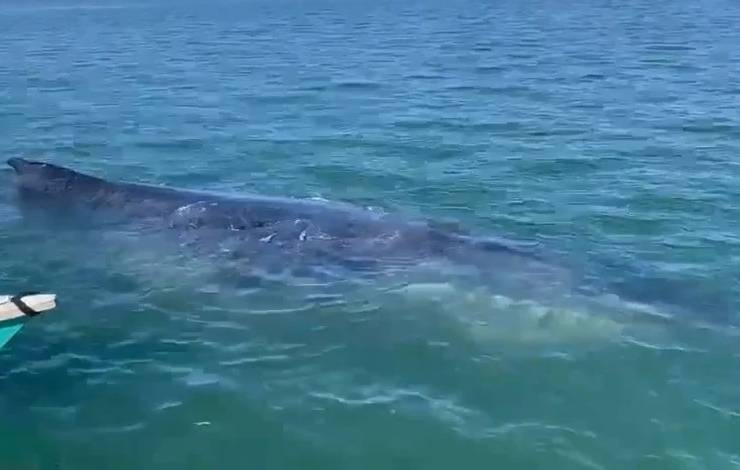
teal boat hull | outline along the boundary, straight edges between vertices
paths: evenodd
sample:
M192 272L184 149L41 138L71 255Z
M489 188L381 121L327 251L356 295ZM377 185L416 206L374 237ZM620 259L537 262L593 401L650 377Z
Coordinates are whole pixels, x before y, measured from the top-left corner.
M0 322L0 348L4 347L7 343L13 336L19 332L25 323L26 319L24 318Z
M7 295L0 295L0 348L4 347L22 328L28 319L32 318L42 312L56 308L56 294L25 293L13 296Z

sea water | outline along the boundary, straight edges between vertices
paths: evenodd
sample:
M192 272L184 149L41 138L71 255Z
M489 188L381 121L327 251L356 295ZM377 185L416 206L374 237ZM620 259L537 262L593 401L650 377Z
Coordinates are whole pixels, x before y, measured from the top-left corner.
M60 226L26 217L14 203L9 174L0 174L0 293L40 290L59 294L59 309L32 321L0 352L0 467L4 469L200 469L579 468L720 469L740 466L740 350L738 334L740 230L740 5L732 1L458 1L152 1L8 0L0 10L0 155L43 159L109 178L236 194L247 193L344 201L373 210L454 222L472 232L532 245L593 291L592 299L568 303L518 297L467 284L439 269L432 278L324 285L269 276L245 279L223 276L218 262L135 232Z

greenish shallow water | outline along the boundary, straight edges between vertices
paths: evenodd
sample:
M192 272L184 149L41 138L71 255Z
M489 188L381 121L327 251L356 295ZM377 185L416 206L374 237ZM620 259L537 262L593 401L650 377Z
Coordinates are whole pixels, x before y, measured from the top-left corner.
M213 275L214 263L133 233L51 229L20 216L3 173L0 207L0 292L40 289L60 294L61 308L32 322L0 353L0 460L2 469L235 468L582 468L719 469L740 467L740 350L738 332L740 237L740 54L740 6L731 1L525 2L311 2L57 2L7 3L0 14L0 155L40 157L109 177L209 190L345 200L376 209L456 221L478 233L531 243L589 285L611 294L608 314L519 303L470 286L416 283L399 290L370 285L329 296L311 287L272 282L232 290Z

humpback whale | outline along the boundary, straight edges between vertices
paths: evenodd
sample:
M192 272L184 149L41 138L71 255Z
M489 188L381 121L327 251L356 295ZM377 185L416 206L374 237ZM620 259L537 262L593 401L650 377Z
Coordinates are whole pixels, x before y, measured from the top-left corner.
M347 203L255 195L227 195L129 182L115 182L49 163L13 157L6 162L14 171L18 196L21 203L47 210L55 217L62 213L98 213L117 221L138 221L149 229L154 228L179 234L198 241L214 241L228 245L231 256L247 258L251 261L270 258L271 262L300 263L307 265L336 264L360 271L374 272L388 266L413 266L432 259L444 260L495 274L496 283L510 288L515 280L519 289L528 290L545 275L552 281L555 270L529 251L491 239L472 236L460 230L426 220L407 219L397 214L379 213Z

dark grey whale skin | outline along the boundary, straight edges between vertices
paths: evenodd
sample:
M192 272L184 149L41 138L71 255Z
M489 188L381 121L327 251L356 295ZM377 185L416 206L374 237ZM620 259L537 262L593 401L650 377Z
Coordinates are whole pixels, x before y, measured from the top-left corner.
M148 226L184 232L204 243L225 240L250 257L269 252L272 260L282 257L287 263L297 255L314 265L326 262L365 260L357 266L375 265L385 262L413 264L432 259L444 259L496 273L499 280L507 277L508 273L531 274L533 283L547 265L527 251L486 239L473 237L431 222L408 220L395 215L379 214L349 204L262 196L231 196L125 182L114 182L48 163L11 157L7 163L15 172L16 186L20 203L54 214L64 211L96 213L122 221L144 221Z
M450 262L455 273L463 273L464 279L510 297L551 302L560 297L593 297L605 292L616 292L626 299L651 302L620 286L584 283L580 274L528 249L494 239L469 235L459 228L426 220L410 220L400 215L378 213L345 203L252 195L225 195L144 184L110 181L49 163L11 157L7 163L13 170L18 202L45 221L53 223L63 218L92 229L107 222L133 224L135 231L174 234L179 244L210 257L215 253L225 253L218 263L235 264L233 277L247 276L252 268L264 268L270 271L307 269L311 274L323 275L329 270L331 276L374 276L427 264L436 269L435 261Z
M183 239L199 253L230 252L227 256L237 261L237 278L256 265L276 267L318 267L322 273L325 266L341 266L340 275L371 271L371 275L389 268L413 266L436 260L450 261L455 265L473 269L475 278L493 290L516 297L549 300L561 294L592 297L604 292L616 292L625 299L671 307L683 313L687 305L697 305L698 310L717 310L720 318L725 307L706 304L705 298L682 298L693 292L687 288L680 289L669 283L661 283L636 275L623 284L592 285L575 280L581 276L527 249L494 239L470 236L458 228L423 220L409 220L398 215L380 214L345 203L260 196L232 196L142 184L110 181L49 163L11 157L7 162L14 176L18 202L32 213L53 224L60 219L93 228L108 221L134 224L135 230L175 233L180 243Z

